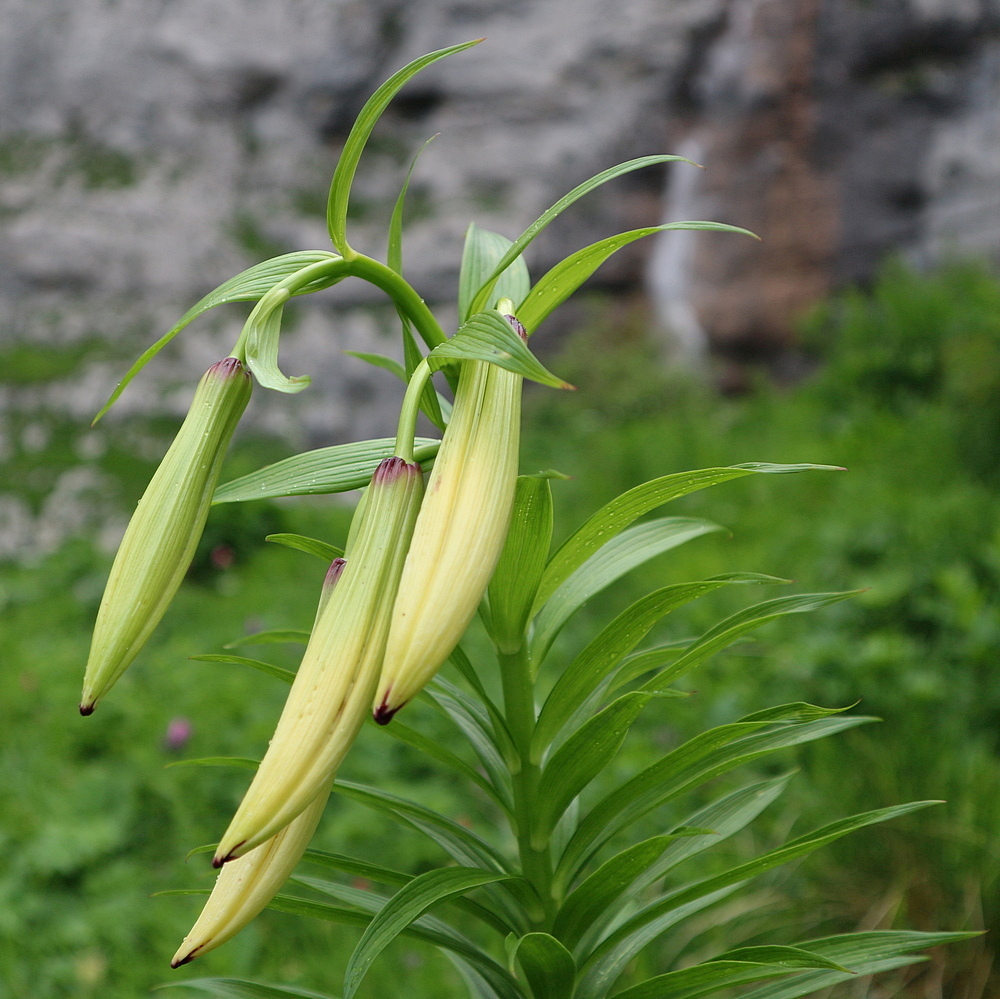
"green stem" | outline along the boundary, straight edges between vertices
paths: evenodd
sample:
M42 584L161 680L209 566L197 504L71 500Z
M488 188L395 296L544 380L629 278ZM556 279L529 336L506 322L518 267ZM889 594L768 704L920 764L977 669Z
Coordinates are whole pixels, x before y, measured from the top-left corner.
M344 261L348 272L369 282L385 291L401 311L410 319L428 347L432 349L446 340L445 334L424 301L417 293L410 284L388 266L375 259L362 254L357 254Z
M416 422L420 406L420 400L431 373L427 360L423 359L414 371L409 380L401 407L394 450L394 455L410 463L414 462L414 441L416 430Z
M551 892L553 870L548 845L540 848L533 844L533 817L537 812L538 787L542 768L531 760L531 746L536 720L533 679L526 645L522 644L515 653L497 653L502 681L506 719L518 754L518 767L511 771L513 790L514 816L522 874L532 884L543 904L544 912L535 922L534 929L545 930L550 928L556 907Z

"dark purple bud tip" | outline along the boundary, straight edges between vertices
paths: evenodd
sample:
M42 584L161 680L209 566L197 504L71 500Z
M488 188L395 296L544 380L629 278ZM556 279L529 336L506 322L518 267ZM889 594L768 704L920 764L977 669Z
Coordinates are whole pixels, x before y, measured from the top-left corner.
M380 705L374 710L373 715L374 721L378 724L383 726L388 724L403 705L400 705L394 708L389 707L387 701L388 693Z
M170 966L173 970L191 962L196 957L196 952L193 951L183 958L179 960L176 959L171 961Z
M408 474L420 473L420 465L406 462L403 458L393 456L383 460L377 467L372 477L372 485L385 485L396 481Z
M346 565L346 559L338 557L332 561L327 571L324 581L324 586L329 587L334 585L340 578Z
M96 705L92 703L87 704L81 703L79 706L79 712L81 716L88 716L92 714Z
M227 357L212 365L209 369L207 373L215 375L221 378L231 378L241 373L249 378L249 373L245 369L243 363L238 359L234 357Z
M504 317L525 343L529 337L524 326L513 315L505 315Z

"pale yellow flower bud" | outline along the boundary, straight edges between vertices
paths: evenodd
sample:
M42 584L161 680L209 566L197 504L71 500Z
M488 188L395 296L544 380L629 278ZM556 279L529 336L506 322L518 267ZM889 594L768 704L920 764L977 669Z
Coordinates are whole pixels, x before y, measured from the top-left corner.
M275 732L254 779L217 849L213 864L217 866L244 855L285 827L328 787L366 717L383 658L393 601L422 495L421 466L393 457L382 462L373 476L341 577L319 614Z
M219 873L211 894L197 920L171 961L171 967L176 968L228 941L253 920L268 904L291 874L306 850L322 815L329 796L329 791L320 793L293 821L267 841L238 859L226 864Z
M112 686L138 654L167 609L189 567L202 533L228 444L251 395L251 378L241 362L230 356L212 366L201 379L188 414L135 510L116 555L97 617L85 677L79 712L86 715L93 711L96 701Z
M383 668L373 706L375 720L383 725L432 678L461 638L477 608L495 568L508 531L517 477L522 377L488 362L468 361L463 364L451 418L436 457L405 564L393 613Z

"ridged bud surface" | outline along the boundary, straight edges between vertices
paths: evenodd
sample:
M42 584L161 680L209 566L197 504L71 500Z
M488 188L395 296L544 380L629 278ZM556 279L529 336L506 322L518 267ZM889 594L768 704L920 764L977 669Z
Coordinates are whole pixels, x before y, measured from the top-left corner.
M140 651L168 607L190 565L202 533L227 447L251 396L251 377L240 361L230 356L212 366L202 377L187 416L139 502L127 528L112 567L96 621L85 677L80 712L90 715L97 700L114 684Z
M217 866L249 852L287 825L328 787L366 717L382 663L393 601L423 490L420 466L395 457L383 460L373 477L340 579L319 614L270 745L245 796L218 847L213 863Z
M495 568L508 531L516 483L519 448L521 377L488 362L470 361L463 365L452 413L430 477L401 578L386 649L385 660L373 707L376 722L386 724L432 677L458 643L475 612Z

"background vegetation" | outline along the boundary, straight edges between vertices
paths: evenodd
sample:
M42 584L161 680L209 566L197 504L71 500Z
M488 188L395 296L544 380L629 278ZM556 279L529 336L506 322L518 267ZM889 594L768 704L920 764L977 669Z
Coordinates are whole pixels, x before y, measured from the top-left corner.
M849 472L750 478L685 498L669 512L708 517L734 532L710 535L662 558L594 603L560 639L568 651L650 585L745 569L793 578L802 590L864 588L857 598L812 616L789 618L715 660L690 680L697 695L650 708L606 778L610 781L693 731L781 701L860 706L886 721L807 748L783 763L803 768L784 807L754 830L758 840L861 810L918 798L942 797L947 804L876 832L856 834L759 886L745 917L745 941L776 921L825 930L905 924L917 929L1000 926L1000 686L994 680L1000 628L1000 283L976 265L955 265L928 277L892 262L872 289L840 295L806 320L803 337L816 371L797 387L779 390L762 379L755 392L726 400L661 368L637 318L610 334L606 303L593 301L593 323L562 345L556 369L580 387L574 396L532 390L527 405L523 470L556 467L574 478L555 485L559 536L623 488L670 471L755 460L844 464ZM280 684L236 666L188 662L253 628L308 627L323 567L309 556L261 543L264 534L283 529L337 540L347 529L345 508L325 503L218 508L191 576L146 653L90 720L75 715L89 632L110 560L83 536L36 565L0 567L3 809L0 813L0 994L19 999L130 997L177 976L166 964L196 911L197 899L147 897L159 889L210 885L207 861L186 852L219 836L247 781L235 770L163 769L182 756L252 755L264 746L285 693ZM199 961L193 973L244 975L320 988L336 980L357 933L267 912L236 940ZM54 444L44 451L11 453L4 488L41 503L40 487L70 466L89 463L112 475L123 509L135 501L158 456L123 444L83 459L66 434L52 427ZM458 795L398 743L374 727L364 732L342 775L400 789L470 823L491 821L487 805ZM436 852L400 854L392 826L335 797L316 845L418 871L438 859ZM444 999L462 994L449 966L429 951L399 942L366 981L362 995L393 989ZM911 995L986 996L992 945L987 937L938 954ZM717 620L732 595L722 592L671 620L658 639L681 638ZM243 439L230 464L235 475L283 454L276 442ZM648 959L653 965L700 941L670 941ZM433 713L417 705L410 720L435 733ZM47 378L38 357L25 355L34 382ZM170 432L159 424L143 430L152 439ZM278 649L292 665L295 649Z

